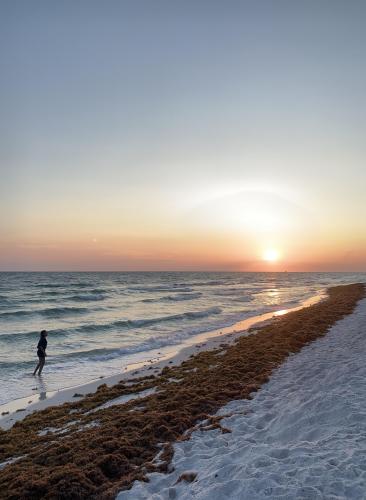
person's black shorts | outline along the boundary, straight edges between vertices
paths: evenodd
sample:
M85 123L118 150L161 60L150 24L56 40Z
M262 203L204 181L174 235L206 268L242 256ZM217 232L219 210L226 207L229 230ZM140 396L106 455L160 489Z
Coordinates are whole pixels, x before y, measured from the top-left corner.
M41 359L45 359L45 356L43 352L39 350L37 352L37 356Z

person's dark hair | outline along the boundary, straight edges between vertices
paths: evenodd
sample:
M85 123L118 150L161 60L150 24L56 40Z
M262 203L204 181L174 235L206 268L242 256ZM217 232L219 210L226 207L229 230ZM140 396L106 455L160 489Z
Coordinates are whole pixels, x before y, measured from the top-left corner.
M42 330L40 334L43 338L44 337L47 335L47 331L46 330Z

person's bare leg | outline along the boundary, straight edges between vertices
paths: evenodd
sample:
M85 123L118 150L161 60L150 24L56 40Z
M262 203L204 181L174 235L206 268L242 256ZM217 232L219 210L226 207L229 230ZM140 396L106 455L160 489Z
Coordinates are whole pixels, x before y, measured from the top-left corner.
M37 371L40 367L40 361L39 361L33 373L33 376L35 376L37 372Z
M45 359L44 358L40 360L40 366L38 375L40 376L43 369L45 363Z

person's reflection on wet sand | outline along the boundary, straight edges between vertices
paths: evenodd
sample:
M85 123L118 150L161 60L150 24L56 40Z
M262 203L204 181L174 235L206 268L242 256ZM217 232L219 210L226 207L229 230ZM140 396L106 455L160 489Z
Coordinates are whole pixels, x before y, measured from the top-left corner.
M47 387L45 382L41 376L40 375L39 384L39 390L40 388L39 399L40 401L43 400L47 399Z

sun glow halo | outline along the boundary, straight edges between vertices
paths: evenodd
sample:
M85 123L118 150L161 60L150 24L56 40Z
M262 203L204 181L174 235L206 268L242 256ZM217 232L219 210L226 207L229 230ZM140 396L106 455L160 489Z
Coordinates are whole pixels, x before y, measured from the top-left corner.
M264 251L263 256L263 260L267 261L268 262L276 262L279 258L279 254L278 250L272 248Z

